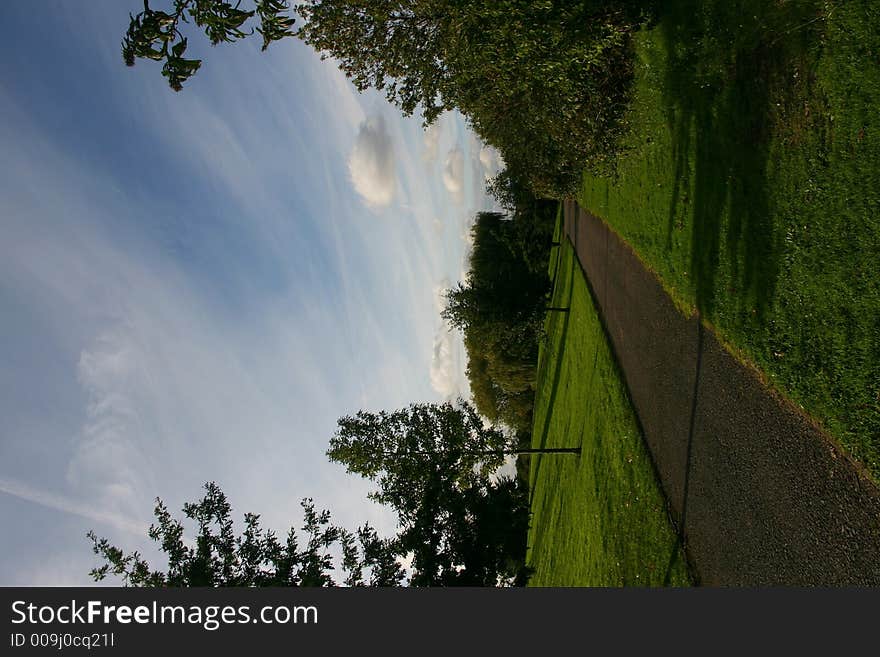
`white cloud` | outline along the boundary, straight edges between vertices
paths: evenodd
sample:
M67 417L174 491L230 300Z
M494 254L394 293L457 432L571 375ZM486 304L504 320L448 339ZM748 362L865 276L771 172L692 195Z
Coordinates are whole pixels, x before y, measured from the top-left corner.
M461 393L458 381L458 373L453 353L454 345L454 337L450 331L441 329L435 336L430 374L431 385L438 394L445 399L453 399Z
M384 119L380 116L374 116L362 122L348 161L350 175L355 189L370 206L385 206L391 202L395 194L396 180L393 143L386 127Z
M443 183L446 189L457 203L461 203L463 199L464 167L464 153L460 147L456 146L448 152L444 165L442 176Z
M434 306L438 315L438 324L434 338L430 374L431 385L438 394L445 399L452 399L463 394L464 387L463 382L462 360L459 348L459 340L446 320L440 316L446 304L445 294L451 286L448 279L444 279L434 288Z
M440 137L442 130L438 119L424 130L423 141L424 150L423 153L423 159L427 161L433 161L437 158Z
M499 171L503 168L504 163L502 158L498 151L492 147L484 145L479 149L479 161L483 171L484 179L487 181L495 177Z
M446 293L452 286L448 278L444 278L434 286L433 297L434 308L438 316L445 310L446 304Z

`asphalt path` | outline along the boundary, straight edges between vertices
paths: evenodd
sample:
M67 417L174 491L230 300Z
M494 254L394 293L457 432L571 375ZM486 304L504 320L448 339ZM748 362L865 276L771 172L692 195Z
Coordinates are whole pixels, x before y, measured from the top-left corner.
M797 408L766 387L755 372L733 357L696 315L685 317L673 304L653 273L647 270L628 245L597 218L568 200L564 207L565 230L583 268L620 367L691 566L700 584L741 586L770 585L880 585L880 491L856 463Z

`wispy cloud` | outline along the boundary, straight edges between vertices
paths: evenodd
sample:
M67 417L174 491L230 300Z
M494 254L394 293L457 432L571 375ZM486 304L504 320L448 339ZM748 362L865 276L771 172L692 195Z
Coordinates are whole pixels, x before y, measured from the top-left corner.
M40 505L54 510L84 518L91 521L108 525L116 529L141 537L145 535L149 523L140 523L122 515L97 508L90 504L73 500L67 495L63 495L32 487L22 482L5 477L0 477L0 491L24 501Z
M141 415L145 409L131 393L138 386L139 363L147 355L136 353L124 333L106 333L100 336L93 350L83 350L79 359L78 376L81 384L88 393L87 421L81 431L67 469L67 479L72 488L83 493L94 503L117 512L130 515L138 512L140 501L137 491L146 489L141 465L146 459L144 449L149 443L143 434L145 419Z

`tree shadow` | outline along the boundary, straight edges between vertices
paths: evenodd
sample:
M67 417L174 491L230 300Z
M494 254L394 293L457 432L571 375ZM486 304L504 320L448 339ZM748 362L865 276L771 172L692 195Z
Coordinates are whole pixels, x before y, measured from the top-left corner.
M691 248L689 273L699 311L711 319L720 297L735 295L740 316L762 318L773 297L779 270L780 241L775 233L767 173L770 148L780 105L787 103L795 92L794 72L798 70L818 23L810 20L822 10L816 2L786 3L707 0L696 3L675 3L664 10L658 21L665 45L667 62L663 90L666 118L673 140L674 181L668 214L667 246L671 248L673 232L685 229L686 219L690 218ZM730 264L719 279L719 266L722 247Z
M553 365L552 383L543 424L540 434L540 443L536 446L542 448L547 446L547 440L554 407L562 375L564 357L567 346L567 336L571 312L549 312L547 336L553 336L553 344L548 340L545 356L541 361L537 381L546 381L548 363L552 361ZM554 280L552 302L554 306L570 307L575 271L575 265L571 263L561 273L558 268L563 256L561 249L557 255L557 274ZM534 459L531 479L534 483L530 491L529 506L532 503L541 466L543 454L536 454L530 457ZM568 279L567 284L563 286L558 285L560 274ZM561 328L556 329L561 321Z
M664 586L669 586L677 562L687 553L687 515L690 479L697 408L699 395L705 332L703 324L698 318L697 323L698 328L696 360L696 367L692 397L685 462L685 469L681 505L681 511L677 524L677 539L671 552L664 580ZM694 583L699 584L698 574L693 571L688 563L690 574Z

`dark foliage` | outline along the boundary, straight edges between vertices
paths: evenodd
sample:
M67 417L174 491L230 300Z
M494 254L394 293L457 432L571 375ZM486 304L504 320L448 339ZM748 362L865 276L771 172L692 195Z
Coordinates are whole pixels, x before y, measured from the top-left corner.
M127 555L104 538L88 533L94 551L105 563L90 572L95 581L103 580L108 574L121 578L123 585L136 587L229 586L334 586L340 583L350 586L397 586L403 581L404 573L397 561L399 547L395 542L380 538L372 527L365 525L354 534L331 524L329 511L316 511L311 499L303 500L305 543L301 545L297 531L292 527L282 542L273 531L260 529L258 514L244 514L244 533L235 537L230 504L216 483L205 484L205 495L200 501L183 505L184 516L199 527L194 542L184 540L184 524L172 516L162 501L158 499L155 514L157 522L149 528L149 537L160 545L167 558L167 570L153 570L137 551ZM332 551L336 546L343 554L341 571L345 576L341 583L334 579Z
M503 453L516 449L511 436L485 424L472 406L462 401L457 403L417 404L392 412L360 412L354 416L341 418L327 454L331 460L345 465L349 472L369 478L379 486L370 497L395 509L401 529L397 538L401 551L412 556L411 586L469 586L524 585L526 578L525 553L529 514L527 489L521 481L507 478L493 479L490 475L502 461Z
M248 11L239 9L240 2L234 4L220 0L173 0L173 11L167 12L151 9L148 0L144 0L144 11L130 18L130 24L122 43L123 60L129 66L133 66L139 57L164 62L162 73L173 90L180 91L187 80L198 71L202 63L200 59L187 59L183 57L187 47L187 39L179 29L181 23L187 23L191 20L203 30L212 45L228 42L233 42L253 34L253 30L245 31L244 24L256 14L261 24L255 29L263 36L263 51L273 41L293 35L294 20L285 14L289 8L286 0L257 0L253 10Z
M531 432L538 345L541 338L548 290L547 262L556 203L547 204L531 197L532 202L515 211L512 220L499 213L479 213L473 229L473 247L467 280L448 292L444 318L463 332L468 358L467 373L475 405L481 414L493 422L500 422L519 432Z

